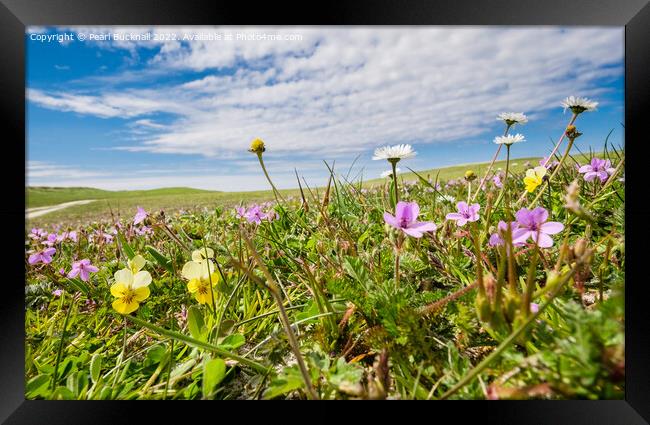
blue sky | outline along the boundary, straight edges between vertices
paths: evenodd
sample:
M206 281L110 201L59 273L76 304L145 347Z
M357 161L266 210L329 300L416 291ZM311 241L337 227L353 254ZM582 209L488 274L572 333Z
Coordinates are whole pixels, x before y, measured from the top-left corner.
M559 104L567 95L584 96L599 102L598 111L581 114L576 125L584 135L576 142L579 150L601 150L607 134L613 129L610 142L623 145L624 89L623 28L607 27L208 27L96 27L53 28L31 27L25 35L27 56L27 176L29 185L86 186L115 190L181 186L228 191L266 189L267 185L254 155L246 151L252 138L260 137L268 144L264 159L278 187L295 187L294 166L312 186L326 184L327 170L322 160L335 161L342 172L359 155L353 175L362 171L365 179L378 177L388 164L370 160L375 147L410 142L419 155L400 166L418 169L489 160L497 148L491 141L504 130L496 115L501 112L525 112L530 122L515 129L527 138L512 148L514 157L545 155L562 132L570 116ZM111 40L89 40L91 35L110 34ZM70 39L59 42L50 35L70 34ZM146 39L142 34L164 35L163 40Z

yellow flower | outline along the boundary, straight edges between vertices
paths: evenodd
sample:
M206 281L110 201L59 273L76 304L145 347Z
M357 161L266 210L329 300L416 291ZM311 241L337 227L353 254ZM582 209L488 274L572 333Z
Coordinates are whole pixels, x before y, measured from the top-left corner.
M265 147L264 143L261 139L257 138L251 142L250 148L250 152L258 153L258 154L263 152L265 151Z
M538 166L533 169L526 170L526 176L523 181L526 186L526 190L531 194L538 186L542 184L543 178L546 174L546 168L542 166Z
M477 176L476 175L473 170L467 170L464 176L467 181L471 181L475 180Z
M126 268L117 271L114 276L115 282L110 289L111 293L116 299L112 304L113 308L120 314L129 314L137 310L140 302L149 297L150 293L148 287L152 279L148 271L141 271L134 274L131 269Z
M209 248L205 248L197 249L192 252L192 261L199 263L200 263L206 260L208 258L214 258L214 253L213 249ZM207 252L207 258L206 257L206 250Z
M189 292L195 295L196 300L201 304L210 303L214 294L211 293L210 282L214 287L218 282L221 276L214 271L214 266L212 262L208 260L201 261L203 262L190 261L185 264L181 273L184 278L188 279L187 287Z
M132 259L127 261L128 268L131 270L134 275L140 271L145 265L146 264L146 260L141 255L137 255L132 258Z

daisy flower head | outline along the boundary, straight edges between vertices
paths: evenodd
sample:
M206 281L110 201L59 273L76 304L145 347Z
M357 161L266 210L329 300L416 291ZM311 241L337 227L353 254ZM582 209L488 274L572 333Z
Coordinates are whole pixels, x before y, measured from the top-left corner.
M499 121L503 121L508 126L512 126L516 124L524 124L528 122L528 119L526 115L522 113L508 112L504 112L500 114L495 118Z
M128 267L115 272L115 282L110 289L111 294L116 298L112 304L113 308L120 314L130 314L138 309L140 303L150 296L150 291L148 287L152 280L151 275L146 271L141 271L134 274Z
M575 114L579 114L586 111L592 111L596 110L596 107L599 103L584 97L569 96L561 102L561 106L563 106L564 110L569 109Z
M518 143L524 141L525 141L525 137L521 134L518 133L514 135L499 136L495 137L494 142L496 144L506 144L504 145L509 146L514 143Z
M372 158L374 160L380 160L384 159L390 162L397 162L402 159L412 158L417 154L412 148L411 144L400 144L398 145L381 147L376 149Z

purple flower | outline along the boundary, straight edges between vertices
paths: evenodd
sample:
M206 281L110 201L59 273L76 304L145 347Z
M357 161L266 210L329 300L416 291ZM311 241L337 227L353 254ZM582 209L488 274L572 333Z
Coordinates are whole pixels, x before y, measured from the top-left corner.
M47 248L40 252L35 253L29 256L28 260L29 264L33 265L39 263L48 264L52 261L52 257L56 252L56 248Z
M554 168L559 165L559 161L556 160L550 161L549 161L549 157L544 157L539 161L539 165L544 166L548 169L550 169ZM550 162L546 163L548 161Z
M63 291L64 290L58 289L55 290L51 293L56 297L60 297L62 295Z
M416 221L420 211L418 204L415 202L407 202L399 201L396 207L396 214L394 216L387 212L384 213L384 221L388 224L396 228L401 230L408 235L418 238L422 237L424 232L436 231L436 225L431 222L420 222Z
M600 179L601 183L606 181L609 175L614 173L615 169L611 167L611 162L608 160L602 160L598 158L593 158L590 163L590 164L582 166L578 169L578 173L585 174L584 177L585 181L592 181L597 177Z
M530 303L530 309L531 313L535 314L536 313L539 311L539 305L535 303Z
M142 207L138 206L137 208L137 212L134 218L133 224L136 225L144 221L148 216L149 215Z
M498 175L494 175L494 176L492 179L493 184L498 188L502 188L503 185L501 181L500 175L496 174Z
M501 246L505 243L504 237L506 233L507 229L507 223L501 220L500 220L497 226L497 231L491 235L488 243L490 247ZM511 223L511 231L513 232L518 227L518 223L515 221ZM518 246L523 245L523 243L512 244Z
M49 234L41 228L32 228L30 233L29 236L31 239L40 239L44 238Z
M84 259L73 263L72 268L68 275L69 278L73 278L79 275L82 281L86 282L89 278L89 272L97 272L98 268L92 265L88 259Z
M140 236L141 236L153 233L153 232L150 227L144 225L138 228L135 228L135 233Z
M59 270L59 274L63 276L67 275L66 274L66 273L64 268L60 268Z
M57 234L54 233L47 235L47 239L42 243L48 246L52 246L56 243L58 238Z
M244 218L246 213L246 209L243 207L236 207L235 209L237 218Z
M537 207L531 211L526 208L520 209L515 215L519 228L513 231L513 243L524 243L530 238L537 243L540 248L547 248L553 246L553 240L549 235L555 234L561 232L564 228L564 224L557 222L547 222L548 217L548 213L543 207Z
M457 203L458 213L450 213L446 215L446 219L451 220L455 220L458 226L462 226L469 222L474 222L480 219L479 218L478 212L480 208L480 204L476 203L470 206L465 202L461 201Z

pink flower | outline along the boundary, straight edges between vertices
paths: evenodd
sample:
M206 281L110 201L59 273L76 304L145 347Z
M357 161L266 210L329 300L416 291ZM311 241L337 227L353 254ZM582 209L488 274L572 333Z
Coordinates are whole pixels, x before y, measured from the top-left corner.
M540 248L547 248L553 246L553 240L549 235L555 234L561 232L564 228L564 224L557 222L547 222L548 217L548 213L543 207L537 207L531 211L526 208L520 209L515 215L519 227L513 231L513 243L524 243L530 238L537 243Z
M502 188L503 184L502 184L500 176L497 174L498 175L494 175L494 176L492 179L493 184L498 188Z
M591 181L598 177L602 183L606 181L609 175L614 173L615 169L611 167L611 162L608 160L602 160L598 158L593 158L590 163L590 164L582 166L578 170L579 173L584 174L584 181Z
M28 259L29 264L33 265L39 263L48 264L52 261L52 257L56 252L56 248L48 248L42 251L32 254Z
M60 297L62 295L63 291L64 290L58 289L55 290L51 293L56 297Z
M137 208L137 212L134 218L133 224L136 225L144 221L148 216L149 215L142 207L138 206Z
M394 216L387 212L384 213L384 221L395 228L401 230L408 235L418 238L422 237L424 232L436 231L436 225L431 222L420 222L416 221L418 215L420 210L418 204L415 202L407 202L399 201L396 207L396 214Z
M84 259L73 263L72 269L68 275L69 278L73 278L79 275L82 281L86 282L89 278L89 272L97 272L98 268L90 264L90 260Z
M480 204L476 203L470 206L465 202L461 201L457 203L458 213L450 213L446 215L446 219L455 220L458 226L462 226L469 222L474 222L479 220L478 212L480 208Z
M504 239L507 229L507 223L501 220L500 220L497 227L497 231L491 235L488 243L490 247L500 246L504 245L506 239ZM518 228L518 223L515 221L511 223L511 232ZM524 243L513 243L513 245L518 246L524 245Z

